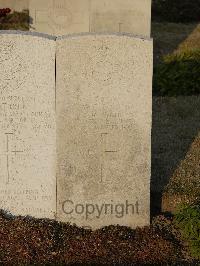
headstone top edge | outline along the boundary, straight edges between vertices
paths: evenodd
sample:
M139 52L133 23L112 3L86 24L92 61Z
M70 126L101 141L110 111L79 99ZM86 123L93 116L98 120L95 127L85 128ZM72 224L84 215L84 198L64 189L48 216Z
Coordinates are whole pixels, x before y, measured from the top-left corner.
M146 41L152 41L154 40L150 37L148 37L141 35L137 35L129 33L105 32L85 32L81 33L69 34L58 36L51 35L43 33L37 32L24 31L12 30L0 30L0 35L7 35L5 34L12 35L23 35L36 37L47 38L47 39L56 41L57 40L61 40L73 38L88 36L111 36L126 37L138 39Z
M124 32L120 33L116 32L84 32L82 33L69 34L65 35L57 36L56 40L61 40L73 38L85 36L96 36L94 37L103 36L110 36L127 37L137 39L143 40L146 41L153 41L153 39L151 37L129 33Z
M85 32L69 34L57 36L52 35L44 33L38 32L23 31L13 30L0 30L0 35L6 34L27 35L45 38L52 40L61 40L70 38L74 38L84 36L104 36L102 35L108 36L112 36L127 37L139 39L147 41L151 41L153 40L152 38L141 35L138 35L130 33L122 32L123 33L111 32Z
M37 37L45 38L50 40L54 40L54 41L56 40L56 36L51 35L43 33L37 32L24 31L14 30L0 30L0 35L23 35Z

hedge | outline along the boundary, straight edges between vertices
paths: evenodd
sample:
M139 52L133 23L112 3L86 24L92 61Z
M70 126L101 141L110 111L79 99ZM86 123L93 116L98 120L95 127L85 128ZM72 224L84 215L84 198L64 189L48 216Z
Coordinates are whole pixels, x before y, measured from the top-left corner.
M179 54L173 54L165 57L162 63L158 65L154 68L154 85L153 83L154 91L153 89L154 95L161 96L177 96L182 95L187 96L192 95L196 95L200 94L200 49L196 49L198 50L185 51Z

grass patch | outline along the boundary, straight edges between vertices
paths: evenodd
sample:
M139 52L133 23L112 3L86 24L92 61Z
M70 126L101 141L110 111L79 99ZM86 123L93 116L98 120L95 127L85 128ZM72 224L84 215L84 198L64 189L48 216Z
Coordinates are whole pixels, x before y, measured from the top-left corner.
M163 59L163 57L169 54L174 53L179 53L186 50L192 49L199 49L200 47L200 24L184 24L178 23L180 24L174 23L157 23L153 22L152 25L152 36L154 40L154 64L156 64L160 63Z
M152 23L152 36L154 39L154 85L153 83L154 91L154 95L166 96L188 95L192 95L199 94L200 89L199 74L199 68L200 64L199 62L200 40L200 24L188 24L166 23Z
M153 91L154 95L165 96L177 96L182 95L186 96L193 95L200 95L200 49L197 50L190 50L186 51L186 50L181 53L173 54L169 55L164 58L162 63L154 67L154 84L153 82L154 89Z
M175 222L176 226L180 228L182 236L188 243L191 255L195 258L200 260L200 203L198 203L194 205L183 205L180 209L175 215L174 224Z
M170 178L169 182L165 188L162 199L162 207L163 211L166 211L174 213L177 209L180 204L193 204L200 201L200 163L199 165L200 159L200 131L197 137L196 137L191 146L185 157L181 162Z

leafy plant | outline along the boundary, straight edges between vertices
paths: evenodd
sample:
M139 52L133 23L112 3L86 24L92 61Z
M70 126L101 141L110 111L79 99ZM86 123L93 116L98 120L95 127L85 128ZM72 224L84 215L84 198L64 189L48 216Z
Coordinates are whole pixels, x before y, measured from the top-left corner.
M25 10L21 12L15 12L8 14L5 16L0 16L0 30L29 30L29 14L28 10Z
M191 254L194 258L200 259L200 204L189 206L191 205L182 205L179 209L174 218L175 225L179 228L180 228L182 235L188 242Z
M171 55L165 56L162 63L158 65L154 68L154 95L163 96L174 96L183 95L187 96L192 95L196 95L200 94L200 49L195 49L197 50L184 51L180 53Z

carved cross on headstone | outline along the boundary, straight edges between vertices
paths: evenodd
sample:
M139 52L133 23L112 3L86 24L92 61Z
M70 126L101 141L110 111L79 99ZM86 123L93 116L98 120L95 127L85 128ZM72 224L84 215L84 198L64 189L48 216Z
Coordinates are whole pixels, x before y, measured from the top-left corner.
M12 133L5 133L6 137L6 149L4 153L4 154L6 157L6 161L7 177L7 183L9 184L11 180L10 171L10 155L11 157L14 153L15 157L18 153L22 153L24 151L18 150L17 151L16 146L14 150L10 150L10 136L15 135Z
M103 182L104 170L104 164L103 162L105 158L104 159L105 154L110 154L119 152L116 150L112 150L107 148L106 141L106 136L110 134L108 133L101 133L101 139L103 147L103 156L101 164L101 182Z

